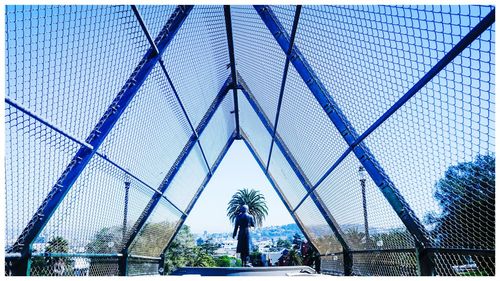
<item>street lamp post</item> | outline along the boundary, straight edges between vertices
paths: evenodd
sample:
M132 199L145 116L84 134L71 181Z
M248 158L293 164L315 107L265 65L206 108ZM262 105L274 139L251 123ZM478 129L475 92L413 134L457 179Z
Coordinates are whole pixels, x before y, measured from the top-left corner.
M366 193L366 171L364 167L363 166L359 166L359 171L358 169L360 179L362 195L363 210L364 216L365 239L365 247L368 248L370 239L369 238L369 234L368 221L367 214Z
M131 184L129 181L125 181L125 198L123 222L122 234L122 238L125 244L127 223L128 209L129 194L130 184Z

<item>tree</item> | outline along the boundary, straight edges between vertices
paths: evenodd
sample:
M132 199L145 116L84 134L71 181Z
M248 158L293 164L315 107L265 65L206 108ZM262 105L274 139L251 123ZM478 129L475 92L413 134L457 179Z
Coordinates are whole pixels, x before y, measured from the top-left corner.
M293 244L294 244L298 246L300 246L302 244L302 240L303 240L301 235L300 234L296 232L293 237L292 245Z
M116 253L120 252L122 244L123 237L123 228L120 226L116 226L112 227L107 227L103 228L97 232L91 240L86 246L87 252L92 253Z
M195 247L194 236L190 231L189 226L183 225L171 243L169 247L165 253L165 266L164 271L167 275L179 267L186 266L193 257L193 253L190 251Z
M428 213L424 221L432 226L431 234L436 240L439 247L456 247L476 249L495 249L495 155L478 155L474 161L462 163L448 168L443 177L435 185L434 197L437 201L441 210L440 213ZM481 271L485 271L489 274L494 274L495 263L491 259L478 257L475 261ZM464 260L456 263L464 263Z
M231 258L228 256L220 256L215 259L216 265L218 267L231 267Z
M295 266L302 265L302 258L300 254L296 249L293 249L289 251L288 266Z
M365 241L365 234L364 232L360 232L357 227L353 227L346 230L345 235L346 239L350 245L354 248L362 248Z
M33 275L45 275L49 276L58 275L66 275L71 274L72 270L71 265L71 260L66 257L51 257L49 256L44 258L40 257L34 258L32 264L33 271ZM60 236L58 236L51 239L47 244L45 248L45 253L69 253L69 244L67 240Z
M262 226L262 223L268 214L268 208L266 203L265 198L259 191L252 189L240 189L233 195L231 199L228 203L227 211L227 215L233 224L241 206L246 204L249 208L249 212L254 218L257 226Z
M290 241L281 239L282 238L279 238L276 245L278 249L289 249L292 247L292 243L291 245Z
M262 261L262 254L263 253L259 252L258 247L254 247L252 252L250 254L250 261L252 265L252 266L256 267L260 267L264 266L263 262Z

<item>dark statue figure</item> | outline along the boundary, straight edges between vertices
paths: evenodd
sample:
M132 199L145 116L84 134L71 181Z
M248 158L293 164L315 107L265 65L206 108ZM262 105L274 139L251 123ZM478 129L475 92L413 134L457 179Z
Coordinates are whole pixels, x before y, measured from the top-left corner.
M240 207L240 211L236 218L234 231L233 234L233 240L238 232L238 237L237 250L236 252L241 254L242 266L250 266L248 262L250 251L251 236L250 233L250 227L255 227L254 217L248 213L248 208L247 204Z

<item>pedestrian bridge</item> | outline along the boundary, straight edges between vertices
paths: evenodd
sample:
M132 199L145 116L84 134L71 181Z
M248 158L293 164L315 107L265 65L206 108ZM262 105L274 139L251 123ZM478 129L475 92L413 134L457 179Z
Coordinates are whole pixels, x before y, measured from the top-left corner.
M5 187L6 196L5 249L6 275L131 275L163 273L164 254L235 139L246 144L300 229L321 255L321 274L347 275L495 275L495 9L491 6L67 6L6 6Z

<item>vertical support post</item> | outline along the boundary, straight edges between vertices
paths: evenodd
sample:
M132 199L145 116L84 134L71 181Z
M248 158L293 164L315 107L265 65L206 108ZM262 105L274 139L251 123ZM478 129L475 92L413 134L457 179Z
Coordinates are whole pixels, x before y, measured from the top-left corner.
M126 236L127 221L128 213L129 192L131 182L127 182L129 181L125 182L125 191L124 210L123 222L122 231L122 240L124 240Z
M426 248L420 243L419 244L417 240L415 244L416 246L417 270L419 275L422 276L433 276L434 274L434 261L432 257L433 253Z
M122 255L118 260L118 272L119 276L127 276L128 274L128 260L129 256L128 253L128 249L124 249L121 253L122 253Z
M24 256L28 256L33 242L46 225L81 173L90 161L127 107L144 82L151 71L156 64L161 54L156 54L155 51L150 48L146 53L127 81L85 141L91 146L82 146L80 148L35 213L30 221L20 235L9 252L19 252ZM179 29L191 10L193 6L179 6L174 12L167 23L162 30L157 38L160 53L164 51L171 41L176 33Z
M352 253L351 251L347 249L343 249L343 257L344 271L344 275L347 276L351 276L353 273L353 268L352 270L353 264L353 258Z
M234 108L236 131L236 139L241 139L240 129L239 114L239 110L237 90L237 86L238 82L237 81L235 61L233 36L232 29L231 16L230 5L224 5L224 12L226 28L228 47L230 61L231 73L231 77L233 93Z
M165 275L165 252L164 250L160 256L160 258L158 272L160 275Z
M12 276L30 276L31 270L31 261L32 263L31 256L31 248L29 252L29 253L25 255L23 255L19 258L13 259L10 262L10 272Z

